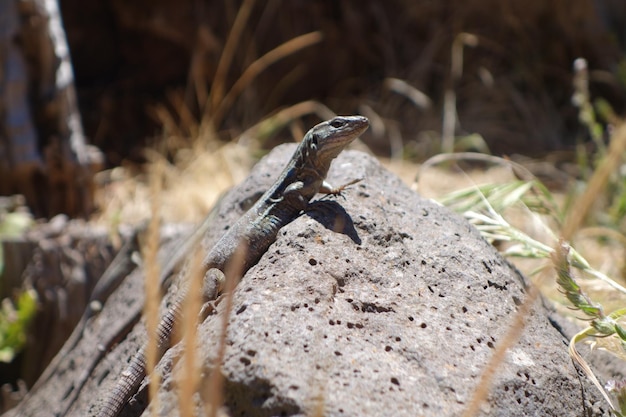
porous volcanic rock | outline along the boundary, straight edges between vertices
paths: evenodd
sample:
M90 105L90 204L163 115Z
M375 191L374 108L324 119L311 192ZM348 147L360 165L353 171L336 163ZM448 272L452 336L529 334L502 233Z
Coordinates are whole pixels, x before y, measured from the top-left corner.
M485 365L506 332L525 297L525 280L464 219L435 203L419 196L365 153L347 151L335 161L328 178L336 186L358 177L364 180L346 190L344 198L314 204L309 211L282 229L278 238L258 264L247 272L235 291L226 340L224 361L221 371L224 378L224 409L228 416L297 416L312 415L339 416L458 416L468 405ZM608 408L591 385L576 376L563 336L551 325L541 301L536 302L518 343L507 354L481 412L491 416L560 416L609 415ZM215 313L201 325L199 354L204 364L203 375L207 380L217 355L226 303L220 302ZM209 246L243 209L236 205L255 189L257 180L236 190L222 202L220 226L206 242ZM177 396L179 368L165 380L159 394L160 415L179 416ZM253 176L272 182L277 170L290 156L294 148L289 146L276 149L256 167ZM166 370L183 348L172 349L161 365ZM196 397L198 407L208 399Z

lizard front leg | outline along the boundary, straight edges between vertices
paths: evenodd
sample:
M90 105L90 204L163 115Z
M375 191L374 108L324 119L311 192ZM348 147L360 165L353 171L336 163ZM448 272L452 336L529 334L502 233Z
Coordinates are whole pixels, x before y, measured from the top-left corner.
M341 194L344 190L350 186L355 184L363 180L363 177L358 179L354 179L344 184L339 187L335 188L325 180L322 183L320 187L319 192L324 194L337 196Z

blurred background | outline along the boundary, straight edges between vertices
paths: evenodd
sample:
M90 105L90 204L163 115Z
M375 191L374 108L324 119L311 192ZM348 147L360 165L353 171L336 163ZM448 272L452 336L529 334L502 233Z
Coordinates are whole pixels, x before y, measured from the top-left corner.
M376 113L386 131L368 135L367 142L376 152L387 156L393 151L390 137L395 135L403 157L423 159L439 151L446 91L454 90L458 120L454 135L481 134L493 154L517 153L544 156L551 151L571 149L577 141L584 141L586 128L578 123L578 110L571 100L574 93L574 60L581 57L588 61L590 90L594 98L605 98L619 115L624 110L626 79L626 3L616 0L547 1L531 0L522 2L489 0L457 1L255 1L244 2L230 1L91 1L66 0L60 3L76 77L79 105L88 139L104 151L109 166L128 158L137 159L146 141L162 134L165 121L156 116L154 107L165 106L179 127L188 127L182 113L187 111L194 122L217 117L206 96L226 95L245 72L265 54L305 34L318 33L320 38L284 51L282 59L272 62L246 85L220 114L213 127L220 139L227 140L279 110L307 100L317 100L339 114ZM233 56L225 74L216 74L225 53ZM232 26L244 6L250 14L239 29ZM235 28L239 42L228 45ZM454 58L461 62L455 75L452 68Z
M83 2L68 0L60 3L75 72L79 103L87 138L105 152L107 164L118 164L125 158L136 159L145 141L163 133L164 120L155 115L155 106L166 106L178 126L187 127L181 113L187 110L194 121L215 117L206 97L226 94L251 65L268 52L303 35L316 32L320 38L284 51L282 59L269 63L220 113L212 128L225 141L284 107L315 99L339 114L375 112L386 130L370 136L367 143L379 153L390 154L394 145L403 150L403 157L422 159L438 152L447 90L455 92L458 123L453 135L480 134L492 152L543 155L550 151L569 149L578 141L587 139L571 97L574 93L573 63L577 57L587 59L592 96L606 99L620 115L624 106L626 79L626 4L618 0L545 1L533 0L521 2L489 0L463 1L252 1L247 2L227 1L103 1ZM232 56L224 74L216 74L225 52ZM249 15L240 27L232 28L238 14L246 11ZM229 34L240 38L229 46ZM461 61L453 74L454 59Z
M271 120L245 137L264 150L292 138L294 120L302 131L332 114L362 114L371 118L372 128L362 139L376 155L418 163L439 152L476 151L509 156L517 154L561 163L574 160L574 146L595 146L580 103L585 100L601 130L611 116L622 115L626 101L626 4L619 0L542 1L532 0L521 2L491 0L451 1L243 1L89 1L63 0L58 5L73 67L78 113L86 141L101 151L96 170L146 161L146 147L158 148L169 160L196 142L229 142L263 121ZM37 140L30 158L45 159L54 137L63 140L44 118L55 86L42 90L42 46L33 47L32 31L44 31L43 18L35 3L25 1L17 8L18 27L11 39L25 51L28 86ZM82 216L94 213L94 204L42 204L35 191L25 192L16 177L20 164L4 154L5 180L0 182L0 194L24 193L38 216L50 216L61 212ZM586 65L577 77L573 62L580 57ZM50 163L39 174L50 175ZM47 64L54 69L59 63L53 60ZM606 139L602 130L595 141ZM282 118L271 119L283 110Z

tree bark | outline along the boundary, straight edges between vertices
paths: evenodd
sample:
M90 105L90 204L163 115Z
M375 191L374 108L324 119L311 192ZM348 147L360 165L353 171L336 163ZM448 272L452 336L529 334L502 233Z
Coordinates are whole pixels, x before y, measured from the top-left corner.
M38 216L50 216L60 213L65 213L71 216L85 216L93 210L93 174L102 166L102 156L99 150L86 144L76 100L73 72L71 66L68 48L56 0L0 0L0 194L20 193L24 195L31 210Z

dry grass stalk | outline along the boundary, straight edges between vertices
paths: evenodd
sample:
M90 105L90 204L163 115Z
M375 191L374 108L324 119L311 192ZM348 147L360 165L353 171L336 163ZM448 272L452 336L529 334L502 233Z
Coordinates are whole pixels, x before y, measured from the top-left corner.
M209 104L211 109L217 108L224 96L226 78L242 35L248 21L256 0L245 0L239 8L238 12L230 32L228 36L217 67L213 80L209 97Z
M581 226L592 206L601 195L606 185L610 175L615 172L621 161L626 150L626 123L623 123L615 129L611 139L607 155L594 172L592 176L588 181L586 189L573 205L574 209L569 211L561 232L562 239L566 241L570 241L575 233Z
M490 391L492 381L504 360L507 352L518 340L524 330L526 317L528 316L539 295L539 291L535 285L528 286L527 296L514 318L504 338L497 344L493 355L484 369L480 379L477 384L477 388L463 414L463 417L471 417L477 415L481 405L487 397Z
M159 278L160 270L158 255L160 240L160 203L159 198L162 188L163 167L159 163L152 165L153 171L150 176L151 208L152 216L149 222L143 254L145 269L145 286L146 300L144 310L148 340L146 350L146 373L149 377L149 397L157 401L157 394L160 383L160 375L154 370L159 360L157 328L159 323L159 307L161 299ZM152 412L156 413L159 404L155 402Z
M478 43L478 38L474 35L467 33L459 33L456 37L452 45L451 52L451 78L450 87L444 93L444 102L441 151L448 154L454 150L454 136L458 117L456 105L457 101L456 95L457 85L461 78L463 70L463 51L465 46L475 47Z
M202 284L204 275L202 272L202 250L196 250L192 258L192 261L188 276L189 288L184 305L183 322L182 321L183 333L183 340L185 348L183 359L183 366L179 375L179 389L178 396L180 413L181 417L194 417L194 406L193 395L197 392L199 387L201 374L198 370L197 363L197 335L199 314L202 306Z
M537 179L527 168L520 164L513 161L501 158L496 156L478 153L468 152L458 152L456 153L440 154L432 157L422 164L420 168L420 172L418 179L422 177L422 172L429 168L446 162L459 161L472 161L483 162L506 167L510 169L516 177L526 181L531 181Z
M174 111L179 121L180 119L179 125L186 130L187 135L191 138L198 138L200 133L199 130L199 125L197 119L185 101L184 95L179 91L168 93L168 100L171 104Z
M281 110L251 127L241 134L239 141L246 144L255 140L261 141L286 125L301 117L310 114L314 114L322 120L331 119L337 115L326 106L316 101L310 100L302 102Z
M245 244L240 244L224 271L225 277L224 290L225 296L225 305L222 316L222 328L220 340L219 339L217 353L211 374L201 394L203 398L203 402L209 406L208 417L216 417L223 402L223 376L221 372L221 366L225 356L227 332L230 316L232 310L233 304L234 291L243 274L243 262L245 254L248 249Z
M430 108L432 105L432 100L424 93L406 81L398 78L389 77L385 79L383 84L388 90L405 97L420 110L424 110Z
M226 113L228 112L236 99L253 80L270 65L302 49L318 43L322 40L322 32L316 31L292 39L271 50L250 64L239 78L233 85L218 106L212 107L213 113L210 117L210 123L214 126L219 126Z

